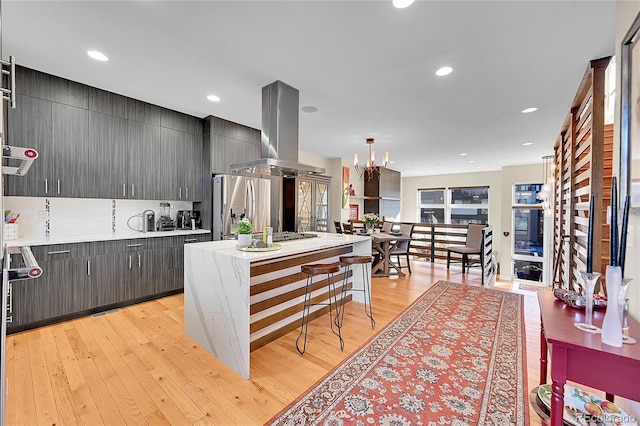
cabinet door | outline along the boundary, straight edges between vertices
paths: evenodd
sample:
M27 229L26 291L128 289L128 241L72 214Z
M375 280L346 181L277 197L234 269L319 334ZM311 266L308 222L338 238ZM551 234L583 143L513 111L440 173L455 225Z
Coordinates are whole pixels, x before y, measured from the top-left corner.
M127 156L128 152L127 147L127 120L123 118L91 111L87 114L89 118L89 152L88 156L89 166L89 179L92 197L103 198L126 198L128 185L126 173Z
M73 312L73 282L71 274L72 269L71 264L78 259L66 259L57 261L47 261L40 263L44 273L38 279L20 280L12 282L13 306L13 323L9 326L13 327L30 324L36 322L58 317Z
M179 186L177 180L177 156L179 155L178 144L180 132L166 128L161 128L161 142L160 146L161 152L160 156L161 160L158 164L159 172L159 182L158 186L159 192L159 199L174 200L179 200Z
M126 274L125 289L124 300L132 300L153 295L155 293L154 272L154 252L157 250L145 250L141 251L128 253L128 261L131 265Z
M314 231L323 232L329 232L329 184L326 182L318 182L315 183L314 200L314 208L315 212L314 225Z
M55 169L54 181L49 183L49 195L53 190L53 195L65 197L87 197L92 194L93 190L89 185L88 174L88 110L61 104L53 103L52 108L53 136L53 155L52 159Z
M313 198L314 194L313 189L313 181L299 178L297 181L297 232L306 232L312 230L312 223L314 211L313 206Z
M156 195L156 175L159 181L158 167L156 166L160 161L160 127L140 122L130 120L128 123L128 139L126 155L127 173L127 198L140 199L157 199Z
M52 179L52 159L53 155L52 134L52 103L49 101L22 95L17 95L17 109L8 109L7 136L7 145L35 148L40 156L35 160L27 174L23 176L6 175L4 179L5 195L22 196L47 196L46 189L50 189L48 185Z
M96 306L104 306L122 301L126 295L126 291L125 280L129 270L128 253L113 253L93 257L92 268L92 273L99 277L99 282L96 283L95 296L95 300Z

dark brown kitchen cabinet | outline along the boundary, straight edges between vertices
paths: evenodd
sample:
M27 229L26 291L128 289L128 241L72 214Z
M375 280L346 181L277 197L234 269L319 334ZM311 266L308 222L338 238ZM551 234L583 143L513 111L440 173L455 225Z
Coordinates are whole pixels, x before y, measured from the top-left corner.
M202 201L202 145L203 121L196 117L22 67L17 68L17 108L8 110L7 131L7 144L34 148L41 154L25 177L9 176L5 178L5 195L21 196L165 200Z
M396 218L400 211L401 197L401 176L400 172L385 168L381 170L381 174L380 179L365 180L364 185L364 213L374 213L378 215L382 221L383 218Z
M161 165L162 173L160 187L167 200L200 201L202 196L201 171L202 139L196 135L163 127L161 135Z
M26 176L7 176L5 182L6 188L5 195L60 197L86 197L89 191L89 183L87 179L88 165L88 110L26 96L19 96L17 110L9 110L8 127L8 145L31 147L38 151L39 156Z
M87 179L88 167L88 110L23 95L18 95L18 108L9 110L8 121L8 145L31 147L38 151L39 156L26 176L6 176L5 181L6 188L5 195L64 197L86 197L89 191L89 183Z
M127 198L127 190L129 186L127 168L129 145L127 120L123 118L92 111L88 111L89 123L89 151L88 160L90 172L88 176L93 195L100 198Z
M17 99L18 109L8 109L7 136L7 144L15 146L36 148L40 157L35 161L27 174L23 176L8 175L4 177L5 195L24 196L45 196L45 181L49 176L52 166L53 151L52 136L52 102L18 94Z
M166 236L125 240L113 240L88 243L62 244L32 247L32 252L44 271L42 276L36 279L12 282L11 322L7 324L9 333L15 332L142 301L179 291L184 287L184 244L208 241L211 235L203 234L176 236L170 234Z
M88 197L92 190L88 183L88 110L62 104L52 103L52 109L53 139L52 137L53 150L51 179L46 183L45 194L49 196L72 197Z

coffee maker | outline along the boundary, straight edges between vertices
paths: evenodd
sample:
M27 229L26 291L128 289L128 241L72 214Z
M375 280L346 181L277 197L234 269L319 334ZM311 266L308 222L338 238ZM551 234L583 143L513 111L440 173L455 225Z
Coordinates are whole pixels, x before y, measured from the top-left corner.
M201 227L200 212L191 210L181 210L177 212L176 221L176 225L178 229L198 229Z
M164 201L160 202L159 217L156 224L157 231L170 231L175 230L176 226L175 221L171 217L171 207L170 203Z

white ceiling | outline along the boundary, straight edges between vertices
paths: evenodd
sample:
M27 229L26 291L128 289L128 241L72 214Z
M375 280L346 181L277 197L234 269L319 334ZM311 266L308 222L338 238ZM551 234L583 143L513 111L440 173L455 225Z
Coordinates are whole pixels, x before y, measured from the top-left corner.
M105 1L2 1L2 56L15 55L18 64L201 117L212 115L256 128L261 126L261 87L279 79L300 90L300 106L313 105L320 110L313 114L300 112L300 150L318 155L351 159L356 150L362 160L366 155L365 137L374 137L377 152L390 151L391 167L406 176L497 170L503 166L535 163L552 152L552 147L589 60L614 54L615 26L615 1L418 1L406 9L395 9L389 1ZM94 61L84 53L92 49L103 51L111 60L105 63ZM436 77L433 73L443 64L455 68L448 77ZM213 92L223 99L214 104L204 98ZM540 110L525 115L519 111L532 105Z

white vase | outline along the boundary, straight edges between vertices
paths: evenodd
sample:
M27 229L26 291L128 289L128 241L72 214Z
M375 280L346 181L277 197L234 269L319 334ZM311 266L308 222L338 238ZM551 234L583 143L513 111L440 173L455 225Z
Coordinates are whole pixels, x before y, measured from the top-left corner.
M618 302L622 279L621 266L613 266L607 265L606 270L607 308L602 326L602 331L601 338L602 342L608 345L616 347L622 347L623 341L621 317L619 313L620 306Z
M238 234L237 237L237 245L240 247L247 247L251 245L253 235L251 234Z

